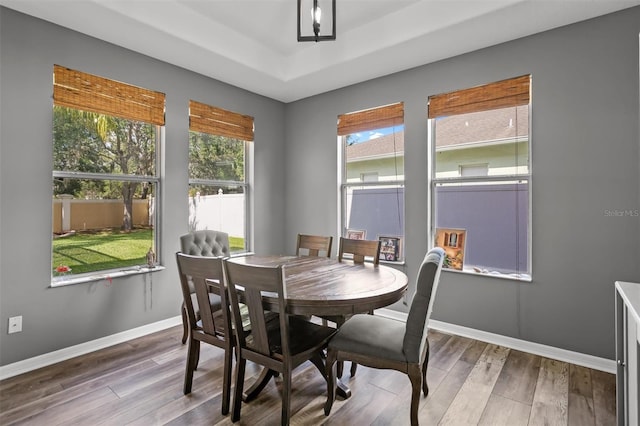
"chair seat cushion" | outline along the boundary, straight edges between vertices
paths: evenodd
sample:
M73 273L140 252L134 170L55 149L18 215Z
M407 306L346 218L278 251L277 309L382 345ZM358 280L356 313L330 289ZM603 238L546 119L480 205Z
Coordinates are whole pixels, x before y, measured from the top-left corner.
M309 321L304 318L296 316L289 316L289 332L290 354L295 355L308 351L319 344L319 342L328 341L331 336L336 332L336 328L327 327L316 324ZM272 313L268 313L266 318L269 337L271 356L278 354L282 354L280 327L278 314ZM251 345L252 336L248 340L249 345Z
M221 299L218 295L213 293L209 293L209 299L212 311L216 311L221 309L222 305L221 303ZM191 296L192 302L196 316L200 317L199 316L199 308L196 294L192 292Z
M383 317L365 314L356 314L344 323L329 343L329 350L333 349L402 362L407 362L402 346L405 331L405 324L399 321Z

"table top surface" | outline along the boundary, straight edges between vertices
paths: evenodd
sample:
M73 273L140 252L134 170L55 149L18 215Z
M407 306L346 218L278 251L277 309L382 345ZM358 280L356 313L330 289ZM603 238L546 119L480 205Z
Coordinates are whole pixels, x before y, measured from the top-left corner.
M407 290L408 278L404 273L391 267L381 265L375 266L369 263L355 264L349 261L339 262L335 259L320 257L298 256L272 256L252 255L232 258L228 261L236 263L260 266L271 266L284 265L288 305L292 314L343 315L366 312L387 306L401 299ZM263 296L267 307L277 307L277 299L273 300Z

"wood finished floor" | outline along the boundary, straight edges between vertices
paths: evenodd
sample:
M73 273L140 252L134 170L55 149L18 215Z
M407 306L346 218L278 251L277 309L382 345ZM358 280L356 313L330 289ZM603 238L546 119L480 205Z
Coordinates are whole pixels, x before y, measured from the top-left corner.
M5 380L0 382L0 425L231 425L230 417L220 415L222 350L203 344L200 365L194 376L193 392L185 397L182 392L186 347L180 343L181 328L176 327ZM419 416L422 425L615 425L615 379L614 375L465 338L430 332L431 355L428 372L429 396L421 400ZM348 368L344 378L354 394L349 400L337 400L329 417L324 417L323 406L326 396L325 383L313 366L308 362L294 371L291 425L409 425L410 384L406 376L396 372L359 367L355 377L348 379ZM255 401L243 405L240 425L275 425L280 423L280 381L272 381ZM257 374L258 368L250 365L246 376Z

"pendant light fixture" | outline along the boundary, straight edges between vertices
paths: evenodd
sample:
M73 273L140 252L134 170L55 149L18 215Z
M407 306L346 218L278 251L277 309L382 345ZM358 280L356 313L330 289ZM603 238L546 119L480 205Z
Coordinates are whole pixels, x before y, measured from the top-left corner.
M299 42L310 41L316 42L320 41L336 39L336 0L297 0L297 33Z

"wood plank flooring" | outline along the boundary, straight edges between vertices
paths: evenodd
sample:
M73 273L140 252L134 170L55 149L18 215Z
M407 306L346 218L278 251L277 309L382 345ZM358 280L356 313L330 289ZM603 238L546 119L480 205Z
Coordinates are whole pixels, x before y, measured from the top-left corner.
M220 415L223 351L203 343L199 368L195 373L192 394L185 396L182 391L187 346L180 343L181 326L166 330L5 380L0 382L0 425L231 425L230 417ZM431 350L428 374L429 396L421 400L419 416L422 425L615 425L615 376L610 374L461 337L432 332L429 337ZM349 400L336 399L330 416L324 417L323 407L326 396L325 383L313 366L308 362L294 371L291 425L409 425L410 383L406 376L396 372L359 367L355 378L348 378L348 368L344 378L354 394ZM240 425L280 425L280 409L281 381L271 382L255 401L243 405ZM255 365L248 365L247 381L260 371Z

